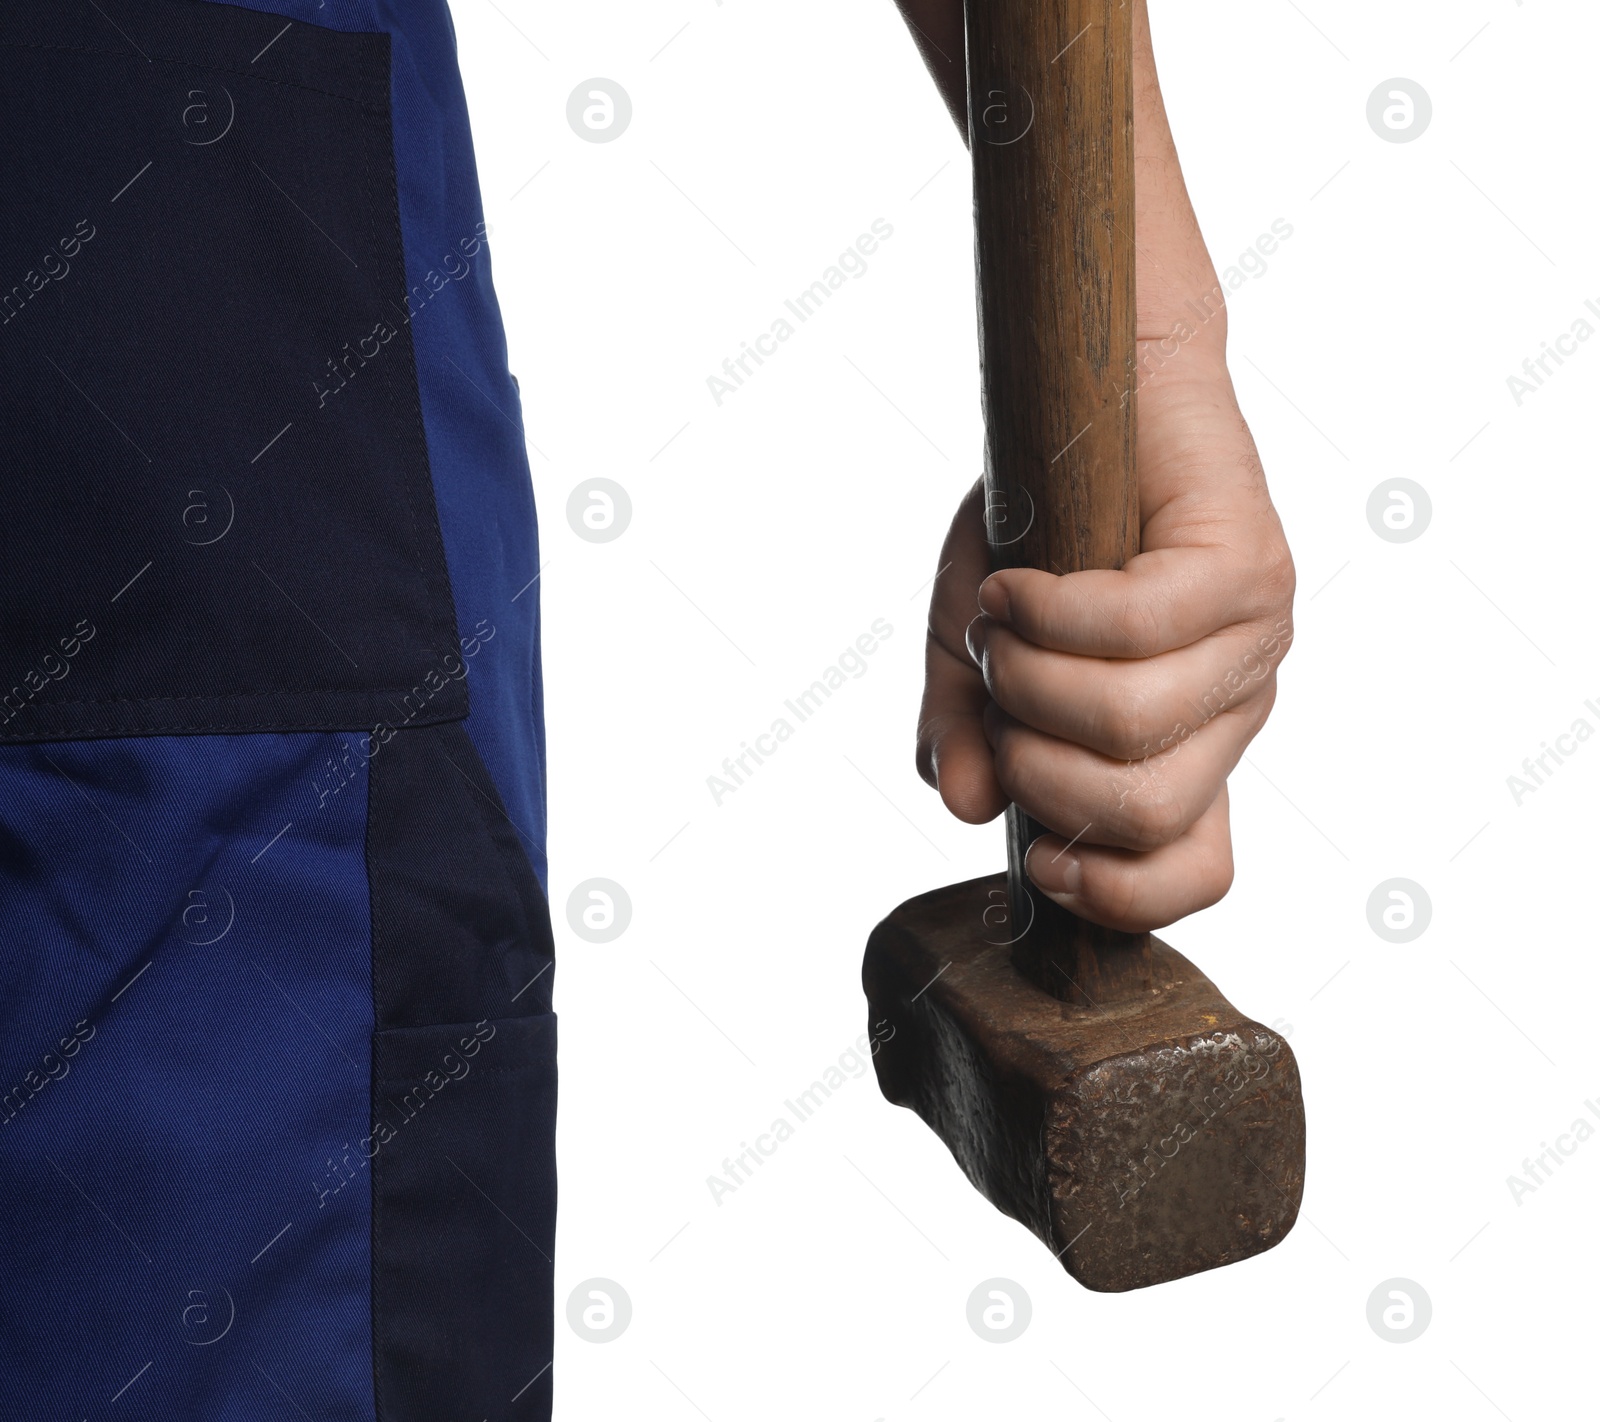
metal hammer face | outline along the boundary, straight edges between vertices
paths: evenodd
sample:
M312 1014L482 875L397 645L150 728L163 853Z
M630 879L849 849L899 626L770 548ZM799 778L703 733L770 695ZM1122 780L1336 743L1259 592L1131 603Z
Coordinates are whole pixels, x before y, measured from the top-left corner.
M944 888L901 904L869 939L863 970L871 1021L891 1024L874 1060L885 1097L914 1110L939 1134L976 1187L1000 1210L1025 1224L1053 1250L1071 1275L1093 1290L1122 1292L1247 1258L1278 1243L1295 1223L1303 1189L1305 1127L1297 1065L1285 1040L1237 1011L1193 965L1159 939L1151 942L1158 983L1130 1000L1098 1006L1069 1005L1037 986L1014 967L994 910L1006 902L1006 877L998 875Z

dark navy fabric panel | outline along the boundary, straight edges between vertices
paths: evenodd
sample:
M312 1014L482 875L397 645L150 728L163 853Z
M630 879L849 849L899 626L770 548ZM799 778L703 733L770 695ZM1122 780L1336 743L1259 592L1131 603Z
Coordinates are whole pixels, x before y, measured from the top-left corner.
M549 1008L553 943L544 896L474 746L459 723L397 732L372 759L367 848L373 927L374 1062L373 1121L382 1149L373 1151L373 1347L380 1422L428 1422L457 1415L487 1422L535 1422L550 1415L555 1204L556 1021Z
M554 947L545 898L482 762L460 723L399 731L376 748L370 763L370 811L367 844L373 915L373 990L378 1028L418 1026L549 1012Z
M432 1422L460 1417L482 1422L534 1422L551 1417L553 1322L550 1303L555 1212L553 1122L555 1106L555 1017L543 1015L381 1031L374 1038L374 1119L379 1148L374 1155L373 1242L378 1422Z
M0 974L0 1418L117 1418L132 1422L275 1422L304 1414L325 1422L373 1422L370 1322L370 1174L360 1146L370 1130L370 915L365 857L366 781L335 778L347 756L340 735L137 738L0 748L0 889L5 939Z
M407 289L389 113L389 36L281 24L275 15L196 0L11 0L0 12L0 174L7 196L0 238L0 372L9 396L0 420L9 466L0 491L0 584L8 614L0 625L0 740L425 723L465 715L468 700L430 475L410 336L433 291ZM449 256L464 269L480 252L478 234L462 230Z

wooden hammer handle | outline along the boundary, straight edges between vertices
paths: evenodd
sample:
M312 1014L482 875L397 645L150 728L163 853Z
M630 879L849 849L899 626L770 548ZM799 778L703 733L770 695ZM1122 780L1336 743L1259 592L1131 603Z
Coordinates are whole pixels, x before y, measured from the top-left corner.
M979 312L986 436L986 522L994 565L1057 572L1119 568L1139 550L1134 381L1136 350L1132 53L1134 0L966 0L969 133L974 179ZM1046 830L1013 805L1008 812L1008 856L1014 963L1026 976L1062 1001L1091 1005L1134 998L1155 984L1149 935L1110 931L1077 918L1028 885L1023 866L1028 845Z

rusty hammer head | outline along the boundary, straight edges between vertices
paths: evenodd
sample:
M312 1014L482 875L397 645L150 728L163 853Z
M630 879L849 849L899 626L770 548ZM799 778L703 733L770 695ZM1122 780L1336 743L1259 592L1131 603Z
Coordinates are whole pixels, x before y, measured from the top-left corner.
M1064 1002L1023 974L1006 945L1009 914L1004 874L943 888L901 905L873 932L862 973L873 1022L889 1024L874 1061L885 1097L915 1110L938 1133L979 1191L1042 1238L1076 1279L1091 1289L1116 1292L1162 1282L1258 1254L1282 1239L1296 1220L1303 1185L1305 1128L1297 1066L1285 1040L1234 1009L1211 982L1176 951L1152 938L1140 985L1119 1001Z

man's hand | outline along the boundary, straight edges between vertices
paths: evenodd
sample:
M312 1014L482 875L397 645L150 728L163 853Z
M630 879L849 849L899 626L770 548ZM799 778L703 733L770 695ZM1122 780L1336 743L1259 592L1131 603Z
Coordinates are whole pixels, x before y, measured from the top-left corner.
M1127 931L1158 928L1221 899L1233 880L1226 779L1270 712L1276 694L1276 670L1292 639L1293 564L1227 370L1224 299L1187 195L1160 97L1144 0L1138 0L1134 59L1139 360L1136 374L1141 552L1121 570L1060 575L1020 568L990 574L981 482L962 502L946 540L933 592L917 753L919 768L955 816L976 824L996 817L1013 801L1056 832L1035 842L1027 857L1028 875L1044 893L1086 919ZM965 119L960 0L899 0L957 122Z

